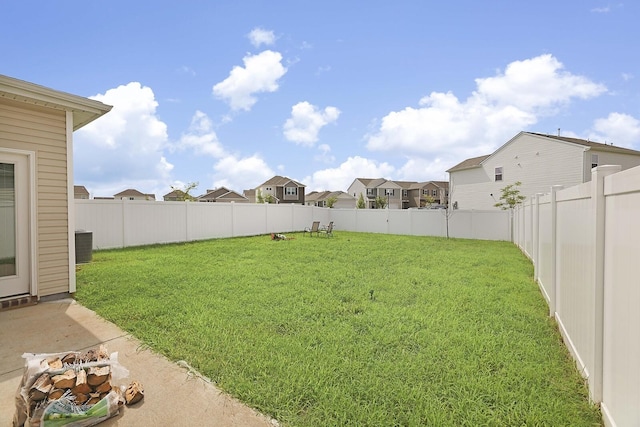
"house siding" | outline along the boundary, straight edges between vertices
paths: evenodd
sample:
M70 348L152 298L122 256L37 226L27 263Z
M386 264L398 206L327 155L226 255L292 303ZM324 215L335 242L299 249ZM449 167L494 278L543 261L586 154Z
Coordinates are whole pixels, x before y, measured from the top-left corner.
M592 149L590 149L584 153L584 182L590 182L592 174L591 161L591 154L598 154L598 166L607 165L620 165L622 170L629 169L640 165L640 157L636 155L608 152Z
M528 197L538 193L548 193L552 185L560 184L569 187L583 182L583 151L587 148L560 141L552 141L543 137L522 133L485 160L481 167L451 172L450 179L450 203L458 202L458 209L495 209L494 205L499 198L501 189L518 181L523 182L519 192ZM494 171L496 167L503 167L503 181L495 181Z
M38 284L37 285L39 297L60 293L69 292L70 287L69 266L68 219L68 204L66 134L66 115L64 111L43 108L3 99L0 102L0 147L31 151L36 153L35 177L36 201L36 217L37 236L36 247Z

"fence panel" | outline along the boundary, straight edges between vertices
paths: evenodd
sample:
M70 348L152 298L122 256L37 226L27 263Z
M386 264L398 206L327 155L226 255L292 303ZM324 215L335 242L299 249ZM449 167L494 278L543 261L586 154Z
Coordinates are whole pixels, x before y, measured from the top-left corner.
M548 304L551 302L551 293L556 291L552 287L553 276L555 272L552 269L554 265L552 258L552 243L554 240L552 234L552 214L551 197L547 195L540 198L539 211L539 235L538 240L539 244L538 259L536 260L538 277L537 278L539 284L542 292Z
M567 344L584 376L588 377L593 371L594 353L594 329L588 325L593 325L595 320L594 315L594 263L593 214L591 198L591 183L587 183L557 192L557 254L556 269L557 279L556 302L556 318Z
M124 236L124 201L98 200L75 200L76 214L76 230L92 231L93 248L98 249L125 247Z
M235 204L229 203L185 203L187 211L187 240L202 240L216 238L233 237L233 217ZM209 206L215 204L216 206Z

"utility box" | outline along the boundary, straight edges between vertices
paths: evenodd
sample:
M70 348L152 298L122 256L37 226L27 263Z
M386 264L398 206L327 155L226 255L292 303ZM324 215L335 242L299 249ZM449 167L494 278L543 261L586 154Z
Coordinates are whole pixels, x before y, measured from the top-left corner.
M75 233L75 250L76 264L87 263L91 262L92 258L92 231L77 230Z

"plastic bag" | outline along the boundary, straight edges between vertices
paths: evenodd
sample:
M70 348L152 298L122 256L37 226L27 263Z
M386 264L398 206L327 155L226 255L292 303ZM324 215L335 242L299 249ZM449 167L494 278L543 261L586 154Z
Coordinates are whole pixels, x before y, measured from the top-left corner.
M25 369L21 383L16 394L16 410L13 421L14 427L30 426L49 427L65 426L74 427L85 427L97 424L117 414L124 401L121 387L113 385L117 381L127 377L129 373L118 361L118 353L108 354L104 345L98 349L85 352L72 351L60 353L40 354L26 353L21 356L25 359Z

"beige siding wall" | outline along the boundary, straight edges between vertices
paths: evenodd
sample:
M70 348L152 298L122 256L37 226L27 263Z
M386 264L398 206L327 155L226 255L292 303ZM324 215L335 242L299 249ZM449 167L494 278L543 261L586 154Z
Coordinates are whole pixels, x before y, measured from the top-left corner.
M69 291L69 267L67 189L67 165L65 112L33 106L29 104L21 103L0 99L0 147L32 151L36 152L36 206L38 274L38 293L39 297Z
M583 165L584 151L582 147L533 135L523 134L501 148L491 157L486 160L482 168L452 173L451 178L452 190L451 201L458 201L459 209L494 209L494 201L491 194L498 200L500 193L500 189L507 185L519 181L523 183L520 189L522 194L528 197L537 193L548 193L552 185L574 186L583 182ZM496 183L494 173L496 167L503 167L503 180Z
M591 155L594 154L598 155L598 166L607 165L620 165L622 170L629 169L640 165L640 156L634 155L617 153L598 151L593 149L585 152L584 170L585 182L591 181Z

